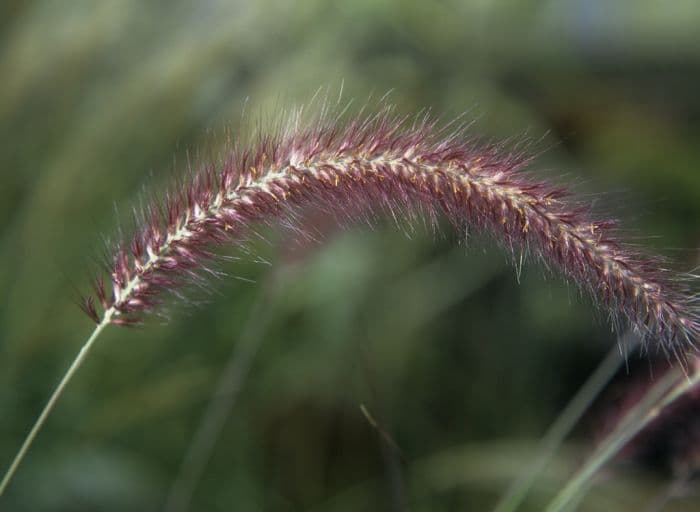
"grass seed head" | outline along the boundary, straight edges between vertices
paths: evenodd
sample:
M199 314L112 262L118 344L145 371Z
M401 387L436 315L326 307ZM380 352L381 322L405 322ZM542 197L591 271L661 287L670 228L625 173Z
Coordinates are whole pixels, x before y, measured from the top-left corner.
M160 306L165 292L174 290L187 280L201 279L207 264L215 257L215 247L241 240L256 222L293 224L301 207L317 206L339 215L364 209L387 209L394 215L417 209L432 219L443 214L463 233L466 227L488 233L510 251L528 250L592 295L614 320L630 324L643 338L655 340L662 349L680 357L696 343L700 329L697 298L692 295L688 282L669 270L663 259L643 254L619 240L615 220L597 217L567 190L536 177L528 169L531 159L526 153L509 149L506 144L476 142L461 128L441 128L426 115L415 120L398 116L386 105L376 114L359 116L345 123L327 113L308 123L296 117L270 134L258 134L247 147L234 144L224 162L217 167L206 165L183 186L172 188L145 210L131 239L115 245L109 273L110 285L99 279L95 285L95 296L84 299L83 308L94 321L128 325L140 322L144 315Z

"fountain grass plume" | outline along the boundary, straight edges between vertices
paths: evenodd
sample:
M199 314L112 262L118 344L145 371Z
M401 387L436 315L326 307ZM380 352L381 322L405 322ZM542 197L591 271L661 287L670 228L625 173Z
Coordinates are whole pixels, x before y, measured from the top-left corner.
M686 479L697 474L700 467L700 388L694 387L687 392L670 406L658 412L646 428L630 440L617 455L618 460L633 460L644 463L653 463L671 471L673 478ZM667 366L663 360L642 361L641 368L632 369L613 386L601 402L598 412L591 418L596 427L595 436L598 444L620 425L629 412L635 408L648 394L650 389L667 374L678 370L671 366ZM696 373L700 368L696 362Z
M396 213L417 208L431 219L444 215L464 233L466 227L488 233L509 250L527 249L589 293L616 321L627 323L643 337L681 358L697 339L700 328L697 300L683 281L662 259L644 254L619 240L615 220L598 218L566 189L543 181L527 170L532 159L525 152L508 149L507 144L479 143L466 136L464 128L441 128L427 115L415 119L397 116L391 107L384 105L376 115L358 117L345 123L327 113L305 123L298 114L271 134L258 133L248 147L234 144L221 166L206 165L182 187L173 188L146 208L134 237L113 247L109 283L97 279L94 297L86 297L82 307L97 324L104 322L121 325L139 323L147 313L158 307L167 291L172 291L189 279L200 277L208 262L216 258L215 246L230 244L246 234L256 222L293 223L297 209L315 204L337 214L354 215L361 208L384 208Z
M168 292L176 292L189 280L201 281L210 263L218 257L216 247L240 242L258 222L276 225L297 225L299 209L312 206L352 218L369 209L388 210L393 216L422 213L432 222L445 215L463 234L467 228L488 233L510 251L531 252L587 292L617 323L627 323L645 339L680 359L695 345L700 329L698 302L687 282L668 269L662 259L645 255L619 240L615 221L597 217L568 191L528 172L531 156L504 143L481 143L468 136L464 126L440 125L430 115L398 116L392 107L381 103L377 113L342 121L344 114L325 108L309 121L299 111L267 134L262 129L245 142L234 142L221 164L207 163L144 208L131 240L123 240L110 249L109 277L95 279L94 294L83 299L82 308L97 325L55 390L22 445L0 485L1 495L54 405L102 331L109 325L136 325L162 304Z

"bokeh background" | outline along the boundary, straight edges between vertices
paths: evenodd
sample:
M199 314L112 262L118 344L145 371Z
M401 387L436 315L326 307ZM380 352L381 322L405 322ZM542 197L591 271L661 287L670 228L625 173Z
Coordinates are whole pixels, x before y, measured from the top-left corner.
M4 470L43 403L93 326L74 304L105 250L104 240L130 230L131 208L193 164L217 158L227 131L235 137L245 109L252 118L273 119L285 108L307 102L320 87L355 103L352 109L388 91L399 112L411 113L427 107L446 120L466 112L474 133L486 137L528 137L540 155L535 166L556 181L573 184L603 211L622 217L632 239L673 259L680 270L700 264L700 4L695 0L565 0L404 2L399 0L305 1L3 1L0 5L0 463ZM0 504L1 510L161 510L168 500L175 510L310 510L489 510L511 479L529 468L540 436L617 339L604 317L577 291L536 263L525 264L520 279L505 253L477 236L464 245L447 229L436 235L419 224L397 226L391 221L340 229L318 214L308 219L324 236L320 244L296 239L282 230L260 229L265 239L252 244L252 255L220 265L231 277L190 293L192 303L171 305L166 321L153 319L140 329L109 329L70 386ZM644 510L674 479L663 459L650 464L612 464L581 505L580 510ZM591 448L593 416L578 428L537 483L525 510L539 510ZM230 380L220 436L209 426L192 446L205 411L222 375ZM698 510L700 495L691 485L662 510Z

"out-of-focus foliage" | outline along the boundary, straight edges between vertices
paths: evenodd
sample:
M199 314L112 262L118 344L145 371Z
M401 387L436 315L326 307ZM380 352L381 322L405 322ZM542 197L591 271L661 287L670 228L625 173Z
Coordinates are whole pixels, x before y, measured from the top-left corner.
M0 463L5 467L49 393L92 326L74 304L79 291L88 287L89 269L104 253L103 237L118 236L118 221L128 232L132 208L188 166L216 158L229 132L235 138L244 109L262 121L279 116L283 108L308 101L321 85L360 106L391 89L390 101L406 114L427 107L447 120L463 113L476 120L473 132L488 137L530 137L541 169L588 194L602 209L623 217L635 240L674 259L685 270L697 266L700 237L700 4L695 0L625 2L620 0L409 2L397 0L324 1L12 1L0 2ZM320 245L299 241L284 231L261 229L265 240L252 245L256 255L220 266L233 277L188 294L198 303L172 306L167 323L156 320L139 330L109 329L69 389L0 505L8 510L156 510L161 508L229 354L243 340L256 350L220 439L192 497L192 510L487 510L512 478L529 467L538 438L617 338L587 300L539 265L526 264L519 279L507 256L487 240L472 238L464 248L447 227L437 236L419 224L397 227L387 219L370 228L332 229L317 215L308 220L328 232ZM671 479L661 468L611 466L580 510L632 510L662 494ZM583 428L538 483L528 506L537 511L591 447ZM700 499L690 488L686 496L670 502L664 510L696 510ZM375 429L359 409L362 403L381 428Z

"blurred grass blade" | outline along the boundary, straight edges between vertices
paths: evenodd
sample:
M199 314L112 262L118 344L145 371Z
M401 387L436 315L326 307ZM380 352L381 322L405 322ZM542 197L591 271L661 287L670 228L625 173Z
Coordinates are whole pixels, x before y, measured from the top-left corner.
M537 451L538 456L534 463L511 485L496 505L494 512L511 512L516 510L523 501L535 481L550 461L564 440L594 400L615 374L620 367L625 357L620 350L620 346L633 350L638 345L638 338L628 331L620 340L617 347L613 347L605 358L568 404L544 436Z

